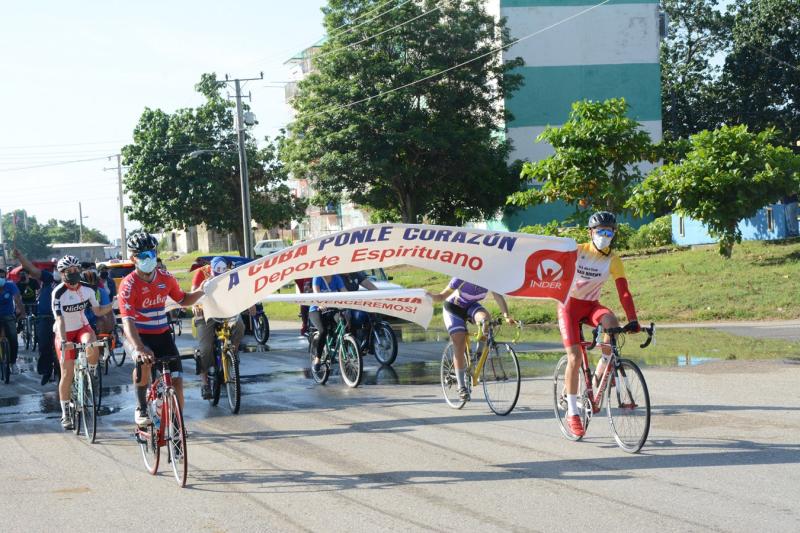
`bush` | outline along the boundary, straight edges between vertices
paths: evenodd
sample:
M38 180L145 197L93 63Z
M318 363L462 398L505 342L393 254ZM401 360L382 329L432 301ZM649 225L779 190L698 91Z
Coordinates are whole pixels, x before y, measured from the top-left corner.
M559 221L554 220L545 225L538 224L523 227L518 230L519 232L539 235L564 237L571 238L578 243L585 243L589 241L589 233L585 226L579 226L561 227ZM620 223L618 227L614 243L616 249L626 249L629 241L636 231L627 223Z
M662 246L667 246L673 243L672 236L672 224L670 214L656 219L651 223L643 225L633 234L628 242L628 248L633 249L637 249L650 248Z

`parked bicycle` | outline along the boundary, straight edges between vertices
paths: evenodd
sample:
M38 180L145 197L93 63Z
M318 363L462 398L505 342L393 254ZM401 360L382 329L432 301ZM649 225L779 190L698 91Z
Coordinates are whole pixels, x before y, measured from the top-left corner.
M153 368L153 374L157 373L156 367L160 367L158 377L150 383L147 393L148 412L152 423L143 428L136 426L134 430L134 436L140 447L144 463L150 474L155 475L160 464L160 448L167 445L168 460L171 465L175 479L181 487L185 487L188 470L186 435L182 413L176 392L172 384L169 363L180 358L179 356L156 359ZM136 381L139 382L141 375L141 363L136 363Z
M77 352L74 369L74 377L70 394L68 409L68 416L72 417L73 430L76 435L80 434L82 428L85 439L90 443L94 443L96 438L96 430L98 403L93 379L90 374L88 366L87 347L100 347L104 344L101 340L88 343L78 343L64 342L61 346L62 353L69 349L75 349Z
M239 358L232 341L232 331L238 321L238 316L225 319L213 319L216 323L213 364L208 373L209 386L212 394L209 401L213 407L218 404L223 383L225 385L229 407L233 414L237 414L240 410L241 392L241 383L239 371Z
M481 382L487 403L494 413L501 416L507 415L514 409L519 395L521 379L518 358L511 344L497 342L495 335L503 323L498 320L491 320L487 322L481 322L474 337L475 349L470 349L470 342L467 343L465 357L467 365L467 388L469 392ZM450 340L443 353L440 370L440 381L445 400L451 408L460 409L467 403L459 395L454 360L454 345ZM517 324L517 339L521 330L521 324Z
M322 312L322 320L327 325L328 333L321 357L321 363L319 372L314 372L313 365L316 354L316 347L319 341L319 332L312 326L308 331L309 351L311 359L311 374L316 383L322 384L326 383L337 363L343 380L348 387L355 388L360 384L363 376L363 359L358 344L353 336L346 332L347 328L343 312L337 309L328 309Z
M353 329L353 334L359 345L360 350L364 354L371 354L375 356L378 362L382 365L391 365L397 357L398 345L396 334L389 323L376 314L361 312L365 319L361 325Z
M593 328L593 337L591 343L581 339L582 360L578 378L579 382L578 398L579 414L583 423L583 427L587 429L593 415L599 413L605 398L610 428L616 442L620 448L629 453L637 453L647 440L650 425L651 409L648 389L641 370L632 360L620 358L620 351L624 343L624 334L633 330L629 324L624 327L610 328L604 332L610 336L609 343L597 342L602 327ZM568 356L564 355L557 364L554 374L554 412L560 428L565 437L570 440L579 440L583 437L575 436L569 429L566 416L568 407L564 380ZM592 379L594 372L589 364L587 352L598 345L611 348L611 355L598 382L597 391L593 389ZM655 326L652 322L650 327L641 328L647 335L647 340L639 346L644 349L653 341L655 333Z

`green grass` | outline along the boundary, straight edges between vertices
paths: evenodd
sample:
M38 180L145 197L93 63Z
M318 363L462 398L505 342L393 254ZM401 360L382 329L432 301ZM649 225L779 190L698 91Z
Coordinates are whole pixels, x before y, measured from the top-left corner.
M691 250L678 250L626 258L624 264L640 317L643 322L678 322L687 321L794 319L800 315L800 239L783 242L747 242L734 246L733 257L727 260L719 256L714 245ZM423 288L435 293L441 291L450 279L444 275L407 266L386 269L394 283L411 288ZM527 323L556 323L556 307L554 302L514 298L509 301L511 315ZM292 304L269 304L267 313L275 319L296 320L298 306ZM609 281L600 300L621 316L622 312L613 282ZM170 270L188 268L196 256L204 254L189 254L166 264ZM190 274L178 272L176 276L187 289L191 279ZM485 303L490 312L500 313L495 303L490 297ZM440 324L441 306L436 306L433 324ZM294 287L282 291L292 292Z

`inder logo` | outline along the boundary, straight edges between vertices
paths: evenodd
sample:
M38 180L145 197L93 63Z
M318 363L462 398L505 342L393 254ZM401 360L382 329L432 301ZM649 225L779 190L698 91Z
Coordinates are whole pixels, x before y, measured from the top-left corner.
M540 250L530 255L526 261L525 268L525 280L521 287L515 291L508 293L509 295L556 299L562 302L566 300L575 272L576 251L562 252L551 250Z

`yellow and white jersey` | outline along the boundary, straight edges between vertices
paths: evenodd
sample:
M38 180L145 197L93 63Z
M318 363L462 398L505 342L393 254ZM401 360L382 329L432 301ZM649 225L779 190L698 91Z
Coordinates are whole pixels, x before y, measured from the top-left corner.
M575 281L569 296L580 300L595 301L599 300L602 287L610 275L615 280L626 277L621 259L612 252L608 255L601 254L591 242L577 245L577 253Z

